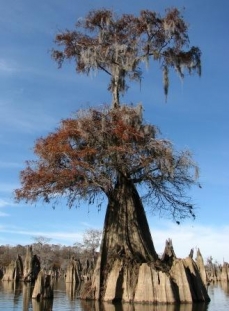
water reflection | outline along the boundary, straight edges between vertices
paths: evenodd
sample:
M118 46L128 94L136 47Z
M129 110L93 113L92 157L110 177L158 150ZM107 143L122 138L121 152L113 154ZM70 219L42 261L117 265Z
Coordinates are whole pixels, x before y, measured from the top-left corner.
M22 283L23 285L22 293L23 299L23 311L28 311L31 303L32 289L32 287L30 283ZM18 284L20 284L19 282Z
M208 304L192 304L172 305L161 305L143 304L127 304L129 303L122 304L118 304L104 303L81 301L82 311L136 311L207 311L208 309Z
M15 306L19 305L20 301L20 297L22 292L22 284L18 284L14 282L2 282L2 289L4 293L8 296L12 297L12 298L14 305Z
M224 311L226 306L229 304L229 283L226 282L218 283L209 286L209 294L212 300L209 305L205 304L195 304L169 305L127 304L129 303L123 304L99 303L94 301L84 301L78 299L79 289L75 284L75 286L70 283L65 284L63 279L55 282L54 287L54 300L50 299L38 301L35 299L31 299L33 287L28 283L17 283L4 281L0 281L0 309L3 310L41 311L49 311L53 310L58 311L74 310L83 311Z
M18 283L10 281L5 281L1 283L2 285L2 290L7 293L12 294L18 295L18 294L20 295L22 288L21 283Z
M53 310L53 299L46 299L39 301L35 300L37 299L32 299L32 305L33 309L31 310L36 311L49 311ZM29 309L25 310L27 311Z
M228 297L229 295L229 283L225 281L222 281L221 283L220 281L220 285L223 290Z
M81 284L71 283L66 283L66 293L70 301L77 299L79 297L80 285Z

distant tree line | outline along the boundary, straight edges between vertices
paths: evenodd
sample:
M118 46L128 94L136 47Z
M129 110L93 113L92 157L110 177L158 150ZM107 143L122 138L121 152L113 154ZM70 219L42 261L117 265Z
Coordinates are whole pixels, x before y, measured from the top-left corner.
M70 258L73 256L83 262L88 259L95 260L96 255L100 244L101 234L101 230L90 229L85 231L83 235L83 243L76 242L73 246L69 246L49 243L51 239L43 236L39 236L33 237L34 242L30 244L33 250L33 253L37 255L40 261L42 268L49 270L66 270L66 268ZM0 245L0 269L8 266L11 262L17 258L17 254L24 258L26 254L27 245L21 245L19 244L15 246L7 245Z

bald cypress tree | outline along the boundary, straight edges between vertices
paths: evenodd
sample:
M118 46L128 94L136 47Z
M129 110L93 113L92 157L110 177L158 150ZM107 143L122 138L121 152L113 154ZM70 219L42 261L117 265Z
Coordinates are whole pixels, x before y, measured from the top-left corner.
M17 199L32 202L42 199L46 202L57 200L58 196L64 196L71 208L79 200L101 204L100 198L106 197L108 201L100 252L92 283L86 286L82 297L103 300L111 300L138 301L141 272L145 264L150 264L152 274L160 272L170 288L172 299L161 298L161 302L172 302L186 299L176 294L176 286L170 274L171 264L159 259L154 247L138 187L144 188L144 198L151 202L152 208L159 211L169 213L177 222L186 217L195 217L193 206L186 194L186 189L197 183L198 169L188 151L177 152L169 141L161 138L156 127L145 122L143 118L141 105L134 107L121 103L119 94L127 91L127 81L141 81L143 70L142 64L150 65L153 60L159 62L164 76L164 92L167 97L169 84L169 70L174 69L183 79L185 71L201 73L200 50L196 47L187 48L189 41L186 25L178 9L168 9L164 17L150 11L142 11L138 17L126 14L119 17L109 10L105 9L91 12L83 19L77 22L75 30L71 31L67 30L56 35L57 48L51 54L61 67L65 60L73 60L77 73L88 74L92 71L102 70L110 77L108 88L112 95L111 105L80 111L72 118L62 120L60 127L45 138L38 139L35 145L34 151L38 159L27 163L27 167L21 173L21 181L22 187L15 192ZM207 292L201 292L202 296L190 300L208 300ZM146 301L156 302L157 298L150 294Z

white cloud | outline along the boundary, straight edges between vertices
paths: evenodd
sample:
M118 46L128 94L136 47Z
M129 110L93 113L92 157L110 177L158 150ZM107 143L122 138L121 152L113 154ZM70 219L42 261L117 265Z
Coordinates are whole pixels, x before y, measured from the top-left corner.
M205 261L207 257L212 256L216 260L222 263L222 260L229 261L229 251L227 238L229 235L229 226L219 227L214 227L199 225L182 225L178 226L174 224L167 224L165 228L161 229L152 229L152 236L156 250L159 254L163 253L166 239L171 238L173 243L174 250L177 256L178 257L183 258L189 255L191 249L194 248L195 252L199 248Z

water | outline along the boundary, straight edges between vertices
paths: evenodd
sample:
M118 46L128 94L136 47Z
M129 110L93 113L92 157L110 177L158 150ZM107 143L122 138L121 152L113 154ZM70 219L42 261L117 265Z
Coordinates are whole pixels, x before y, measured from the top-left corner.
M64 281L62 280L56 282L54 290L54 300L46 300L42 302L38 302L34 299L31 299L32 287L28 284L20 283L16 284L13 282L0 281L0 310L9 311L11 310L16 311L88 311L225 311L229 309L229 283L219 283L210 285L208 290L211 300L210 304L201 304L171 305L159 305L159 306L135 304L135 305L126 304L115 305L107 303L99 304L95 302L80 301L77 297L77 289L70 287L70 284L65 285Z

